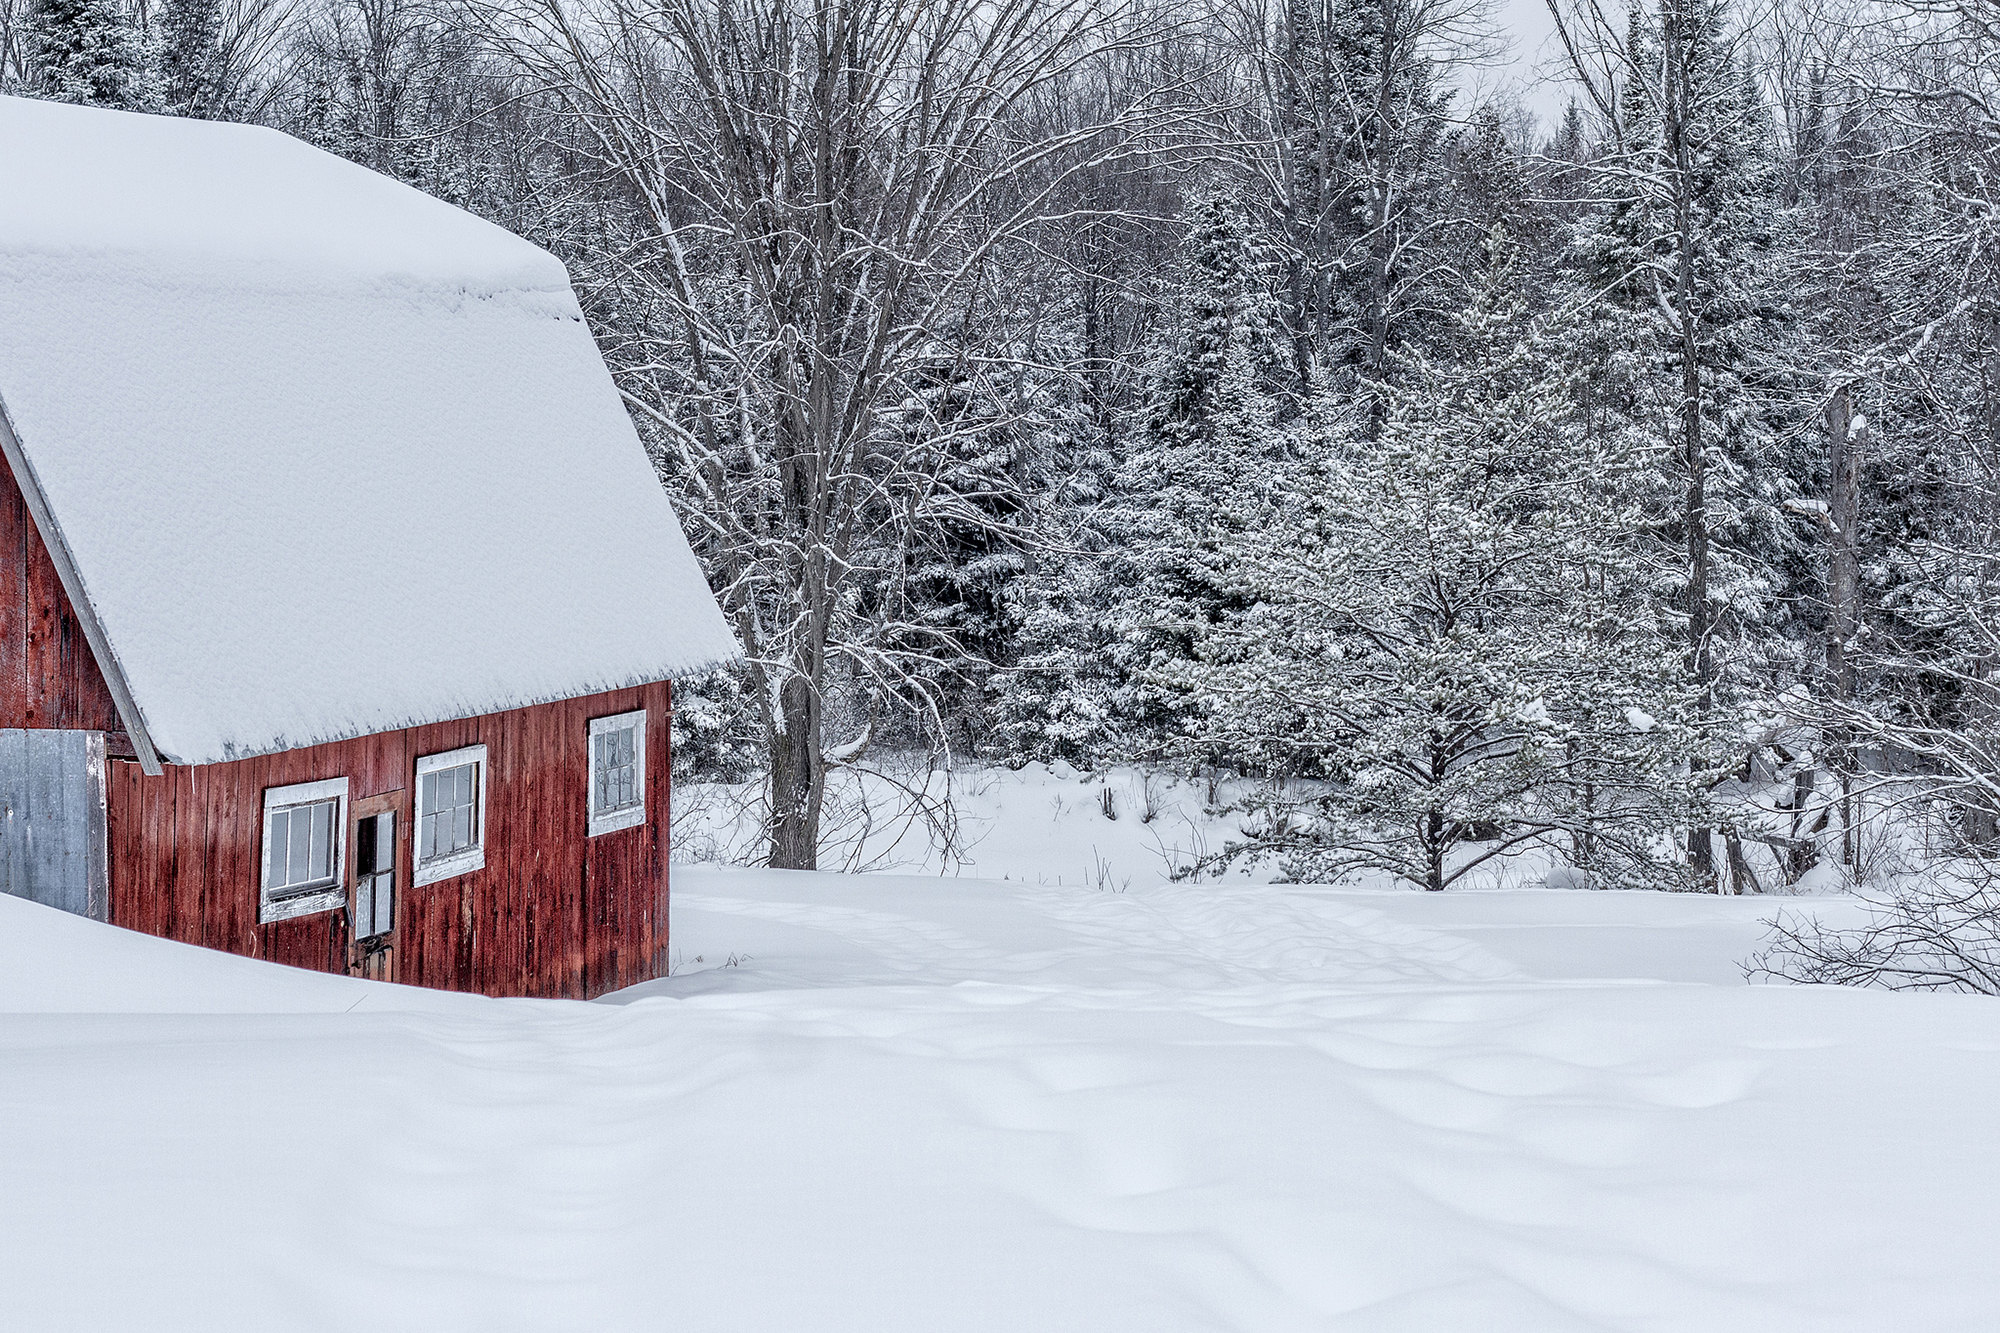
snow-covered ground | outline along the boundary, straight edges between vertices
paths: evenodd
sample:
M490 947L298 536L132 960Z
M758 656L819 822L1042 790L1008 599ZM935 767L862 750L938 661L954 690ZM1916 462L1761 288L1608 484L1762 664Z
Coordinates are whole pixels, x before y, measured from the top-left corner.
M1044 884L1087 885L1112 891L1168 878L1240 837L1239 821L1226 807L1249 793L1249 783L1226 780L1211 793L1205 784L1159 771L1121 765L1101 772L1081 772L1065 763L1030 763L1017 770L973 763L948 774L892 757L882 773L839 770L831 776L822 868L961 875ZM676 860L740 864L755 861L762 850L762 780L736 786L682 784L675 791L674 845ZM949 827L925 818L911 791L923 792L933 809L950 808ZM1269 880L1272 868L1232 868L1232 879Z
M1987 1121L2000 1081L2000 1006L1982 998L1743 986L1734 971L1772 905L1752 900L1525 890L1424 895L1268 885L1078 885L681 868L675 884L676 975L598 1004L484 1000L299 973L122 933L0 895L0 1325L27 1330L529 1329L1168 1333L1184 1330L1692 1330L1989 1330L2000 1316L2000 1146Z
M1044 884L1086 885L1115 892L1198 871L1203 880L1264 882L1278 876L1273 863L1218 865L1214 856L1244 838L1240 804L1257 790L1250 780L1225 779L1213 786L1166 772L1124 765L1087 773L1060 762L1009 769L992 764L965 763L948 775L905 756L887 756L881 772L835 771L830 784L821 868L972 876ZM738 785L680 783L675 790L674 855L685 863L750 864L764 852L763 781ZM1824 859L1801 884L1786 888L1770 847L1747 840L1744 849L1763 888L1785 895L1839 893L1848 885L1839 865L1839 829L1822 832ZM1481 863L1468 882L1483 888L1540 887L1553 864L1546 849L1527 844L1507 856ZM1870 867L1885 875L1921 851L1903 843L1911 831L1876 816L1870 820ZM1792 793L1790 782L1751 789L1732 786L1727 794L1750 818L1783 829L1786 812L1777 809ZM948 825L923 817L926 809L950 809ZM1468 843L1457 855L1468 860L1482 856L1486 847ZM1389 887L1385 877L1359 877L1356 887Z

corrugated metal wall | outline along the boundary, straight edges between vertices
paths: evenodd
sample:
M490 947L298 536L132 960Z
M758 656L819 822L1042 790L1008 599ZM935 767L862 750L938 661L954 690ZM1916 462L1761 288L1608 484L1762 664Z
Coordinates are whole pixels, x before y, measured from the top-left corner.
M0 729L0 891L103 921L108 914L105 763L104 737L100 732Z

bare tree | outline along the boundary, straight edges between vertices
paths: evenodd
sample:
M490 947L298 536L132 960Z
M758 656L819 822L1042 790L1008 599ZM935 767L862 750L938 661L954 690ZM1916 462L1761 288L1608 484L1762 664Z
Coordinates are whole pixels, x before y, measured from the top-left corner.
M691 527L746 650L770 760L769 861L781 867L815 866L828 767L859 758L870 734L828 743L828 690L839 680L934 707L915 657L953 655L948 633L900 618L895 601L863 590L895 580L916 535L940 521L992 521L945 483L939 454L884 429L885 412L908 398L915 367L964 342L952 330L978 318L978 295L989 272L1061 208L1062 187L1093 165L1144 151L1167 117L1166 89L1133 85L1101 115L1073 117L1064 90L1094 81L1117 85L1120 62L1163 41L1172 23L1071 0L623 0L586 8L561 0L482 0L478 15L496 48L579 129L579 142L633 199L643 230L616 260L627 288L662 312L652 334L611 350L624 392L692 496Z

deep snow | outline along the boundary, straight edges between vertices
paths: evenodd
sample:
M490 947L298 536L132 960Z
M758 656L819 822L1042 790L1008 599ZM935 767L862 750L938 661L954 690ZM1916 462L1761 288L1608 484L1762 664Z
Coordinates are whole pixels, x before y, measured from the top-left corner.
M1987 1330L2000 1306L2000 1272L1990 1263L2000 1152L1985 1123L2000 1070L2000 1008L1982 998L1743 986L1732 971L1768 902L1527 890L1420 895L1245 884L1130 888L682 868L676 878L676 975L594 1005L445 996L282 970L111 930L0 896L0 1286L11 1325L25 1329L275 1329L1132 1330L1759 1330Z

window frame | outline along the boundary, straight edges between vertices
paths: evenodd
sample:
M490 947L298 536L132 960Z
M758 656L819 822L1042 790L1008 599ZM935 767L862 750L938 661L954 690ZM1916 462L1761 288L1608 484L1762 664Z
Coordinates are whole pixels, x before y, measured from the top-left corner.
M346 862L349 806L349 778L341 777L264 789L260 826L259 871L258 880L259 924L268 924L342 908L347 906ZM274 812L330 800L334 800L332 884L324 888L273 896L271 877L271 817Z
M647 822L646 756L647 710L642 708L619 714L590 719L588 724L586 796L587 836L592 837L642 825ZM636 729L634 752L634 787L636 798L635 804L601 813L596 806L598 769L597 738L609 731Z
M481 743L433 755L419 756L415 763L410 832L411 858L411 884L413 888L441 881L484 868L489 778L487 745ZM469 764L475 765L476 822L473 845L462 851L425 860L421 858L420 851L425 810L422 778L430 773Z

